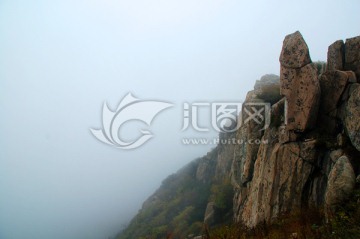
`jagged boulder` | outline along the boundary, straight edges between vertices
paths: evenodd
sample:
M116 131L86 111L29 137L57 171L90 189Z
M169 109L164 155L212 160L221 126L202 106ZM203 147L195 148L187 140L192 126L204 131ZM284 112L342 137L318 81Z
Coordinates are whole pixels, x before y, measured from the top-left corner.
M220 140L231 140L235 138L234 144L219 144L215 149L166 180L158 191L145 202L142 210L132 223L136 230L125 232L125 238L147 236L147 234L135 235L140 227L149 223L143 215L153 214L157 226L167 225L176 226L179 233L189 227L185 224L178 226L180 222L189 222L198 229L192 236L201 234L198 223L204 219L207 224L223 222L231 216L231 205L235 220L251 228L265 222L270 224L281 215L311 207L325 208L326 216L330 217L335 206L348 198L354 190L355 182L360 184L360 113L359 54L360 37L348 39L345 44L341 41L334 42L329 48L328 54L327 71L323 72L323 62L311 63L308 48L300 32L286 36L280 58L280 85L277 77L270 75L263 76L255 85L254 90L247 94L240 118L246 120L246 104L260 105L267 102L271 102L271 122L268 127L251 120L244 123L236 132L220 135ZM226 197L222 197L227 190L218 190L229 186L228 182L229 175L235 191L232 204L232 190ZM227 211L222 212L223 208L219 202L222 198L226 198ZM193 219L193 215L204 215L205 211L205 217ZM171 214L175 219L162 217ZM324 135L320 127L326 129ZM259 139L259 144L253 142Z
M328 47L327 60L327 66L326 70L329 71L339 70L343 70L344 63L345 51L344 47L345 47L343 40L339 40L335 42Z
M319 104L320 94L320 87L316 68L313 64L309 64L299 69L292 69L281 66L281 86L280 93L286 97L287 106L286 109L286 118L287 130L302 132L308 129L314 128L316 122Z
M280 72L280 94L286 97L285 111L286 119L285 118L286 130L291 135L290 131L302 132L315 126L316 122L318 109L319 105L320 89L318 78L318 72L316 64L310 64L311 60L308 47L300 32L296 32L285 37L280 58L281 67Z
M319 80L321 89L320 108L319 112L322 114L333 114L335 117L338 103L341 96L347 85L349 78L347 73L342 71L328 71L321 75Z
M309 177L308 184L305 188L302 195L302 199L304 204L312 208L320 207L324 205L326 188L327 186L328 176L331 170L337 159L343 155L343 151L341 149L333 150L327 150L325 151L317 149L319 156L314 166L314 169Z
M266 151L268 156L272 153L270 151L278 142L278 130L272 127L265 131L263 139L268 139L268 142L266 144L256 145L256 147L249 147L251 154L251 159L253 164L253 168L252 172L251 177L247 179L246 183L240 184L235 183L234 212L235 220L239 222L243 222L245 224L250 225L249 218L251 213L256 213L251 211L251 206L248 204L251 203L255 196L251 194L251 191L254 195L254 180L259 180L259 168L267 167L263 164L270 161L268 160L259 162L259 156L257 156L260 152L260 147L262 151ZM249 159L250 154L246 155L241 154L236 158L234 160L234 168L232 171L234 175L239 174L239 178L247 178L245 177L240 177L243 176L243 171L237 171L237 169L242 169L243 165L240 164ZM237 151L235 151L235 156L237 156ZM250 132L243 132L247 134ZM235 163L239 162L239 164Z
M354 147L359 151L360 151L360 100L360 84L352 84L349 88L349 97L343 108L341 116L342 118L346 133L350 139L351 142Z
M234 150L236 143L235 144L233 140L235 140L236 136L236 132L232 132L230 133L220 133L219 137L220 141L220 143L217 147L217 160L216 164L215 173L213 176L213 179L220 181L224 180L229 178L229 172L230 172L234 154Z
M231 182L234 188L234 208L238 207L242 207L247 197L248 193L248 184L253 178L254 170L254 166L260 144L254 143L249 143L257 140L261 140L264 133L264 121L261 125L251 119L240 127L236 133L236 141L241 143L237 143L234 148L233 160L231 170ZM265 103L264 100L258 98L254 91L250 91L247 95L246 99L244 104L251 103ZM245 119L246 115L243 109L242 118ZM234 209L234 213L240 210Z
M269 223L281 214L301 207L301 196L312 170L317 157L315 146L317 141L301 142L295 142L286 144L282 144L274 142L274 143L261 145L258 154L255 165L254 176L249 188L248 195L243 205L239 207L238 221L241 221L249 227L254 227L259 223L265 221ZM272 133L270 129L264 136L271 137Z
M283 47L281 52L280 59L279 59L282 66L290 68L300 68L312 62L311 61L311 60L308 47L300 32L298 30L296 33L290 34L286 36L283 42Z
M280 90L280 77L276 75L272 74L269 74L262 76L261 79L256 81L254 88L254 92L259 98L264 100L272 104L277 102L277 101L281 99Z
M259 146L259 144L252 144L249 142L254 142L261 139L264 131L262 130L264 126L265 121L262 121L261 124L252 120L246 121L247 117L247 114L243 108L242 114L243 124L241 128L236 132L236 141L241 143L235 144L234 150L232 168L234 169L233 174L233 185L236 187L240 187L245 186L247 182L251 181L253 174L253 168ZM264 100L259 98L255 93L255 91L250 91L247 95L244 103L244 107L249 103L266 103Z
M246 152L251 152L252 157L257 152L251 173L252 177L247 178L246 184L237 184L237 192L234 199L234 215L237 221L242 222L249 227L254 227L263 222L270 223L281 214L302 208L304 204L316 206L328 205L341 201L336 194L332 193L341 184L344 188L346 196L350 190L343 182L353 169L348 159L344 164L344 154L349 148L349 142L343 130L342 126L357 150L360 143L360 120L359 100L360 88L357 83L358 78L354 72L357 68L345 69L345 47L342 41L336 42L329 47L327 68L325 72L318 70L316 64L312 63L309 55L307 46L300 33L296 32L285 38L280 60L281 65L280 80L280 92L284 97L271 107L272 120L270 128L266 130L262 139L267 140L269 144L261 144L259 148L247 148ZM239 171L240 178L247 174L244 157L241 157ZM248 137L250 132L239 129L239 137ZM324 135L319 129L319 125L334 134ZM350 177L349 182L353 182L354 178ZM351 55L350 60L357 57Z
M326 132L332 134L336 133L337 120L338 121L336 117L337 113L337 108L339 104L341 96L345 90L347 85L349 81L349 73L341 71L327 71L321 75L319 80L321 89L320 106L319 108L318 125L322 130L322 132Z
M284 108L285 110L285 98L283 98L276 103L277 104L272 105L271 112L271 126L274 127L280 127L278 126L284 125L285 121Z
M336 162L331 171L329 175L328 183L326 192L325 197L325 202L327 207L331 207L338 204L342 202L348 198L352 192L355 186L355 174L352 166L347 156L341 156Z
M349 70L355 72L358 79L360 79L360 36L357 37L346 39L345 46L345 70Z

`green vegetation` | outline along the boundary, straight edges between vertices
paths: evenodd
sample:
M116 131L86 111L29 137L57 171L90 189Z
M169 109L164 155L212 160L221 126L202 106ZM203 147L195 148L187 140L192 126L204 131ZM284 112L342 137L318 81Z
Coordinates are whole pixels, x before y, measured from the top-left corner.
M188 165L177 173L164 180L160 188L144 203L143 207L138 214L132 221L126 230L121 233L117 238L119 239L132 238L184 238L191 234L201 234L204 214L210 193L210 184L196 180L196 172L198 164L198 159Z
M358 186L349 200L336 207L335 212L330 222L325 223L324 211L317 209L308 209L283 215L270 225L264 223L251 230L240 224L230 224L231 220L227 220L228 224L218 224L209 228L209 226L202 223L202 213L206 204L205 196L203 201L202 210L197 210L195 206L180 206L186 201L184 196L180 196L180 199L175 200L171 200L164 206L153 206L144 211L143 209L120 238L167 238L171 239L182 238L189 238L188 235L203 235L203 239L287 239L291 238L302 239L358 239L360 234L360 187ZM215 205L220 211L229 209L230 205L228 204L233 193L229 184L225 179L223 187L218 184L214 184L206 190L207 195L211 194L210 198L214 199ZM165 181L169 183L180 186L182 189L176 193L179 197L181 190L182 194L190 188L189 182L195 182L189 178L184 181L173 175ZM225 218L217 217L225 222ZM187 192L180 195L189 195ZM162 209L168 209L163 212Z
M232 216L234 191L229 179L224 179L226 180L221 180L213 184L211 188L211 201L213 201L215 205L215 212L214 225L220 225L224 224L229 223L232 221Z

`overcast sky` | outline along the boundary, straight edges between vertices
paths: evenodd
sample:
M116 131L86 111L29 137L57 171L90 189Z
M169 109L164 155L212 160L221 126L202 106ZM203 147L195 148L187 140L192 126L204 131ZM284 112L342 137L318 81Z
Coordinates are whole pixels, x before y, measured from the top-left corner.
M359 0L337 1L298 1L280 0L276 1L206 0L50 0L0 0L0 239L103 239L115 234L140 208L142 203L160 184L163 179L196 157L204 155L212 146L183 146L181 138L193 136L204 137L210 135L191 131L181 132L182 122L182 103L187 102L241 101L261 76L268 73L280 74L278 58L285 35L300 30L309 46L313 60L326 60L327 47L334 41L360 35L360 4ZM126 151L103 144L94 138L89 128L101 128L102 107L105 100L114 111L121 99L129 92L140 99L154 99L174 103L173 107L164 111L155 119L151 128L154 137L139 149Z

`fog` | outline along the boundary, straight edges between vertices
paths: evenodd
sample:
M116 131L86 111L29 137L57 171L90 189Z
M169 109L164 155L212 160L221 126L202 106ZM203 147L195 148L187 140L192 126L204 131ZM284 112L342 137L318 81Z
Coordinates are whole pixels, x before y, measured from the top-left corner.
M313 60L326 60L327 46L336 40L360 35L360 2L356 0L348 1L287 1L183 0L131 0L126 1L104 0L54 0L50 1L0 0L0 239L46 239L99 239L112 237L125 226L141 207L142 202L159 186L164 178L195 158L203 155L215 145L182 145L182 139L188 137L213 137L217 134L211 129L207 134L190 129L183 132L183 102L208 102L241 101L261 76L268 73L280 73L278 60L284 36L297 30L301 31L309 46ZM139 99L165 101L174 105L157 115L150 128L154 137L137 149L127 150L116 148L98 141L90 132L90 128L98 129L102 128L102 113L104 101L108 103L110 109L115 110L121 99L130 92ZM127 128L127 132L138 132L137 126Z

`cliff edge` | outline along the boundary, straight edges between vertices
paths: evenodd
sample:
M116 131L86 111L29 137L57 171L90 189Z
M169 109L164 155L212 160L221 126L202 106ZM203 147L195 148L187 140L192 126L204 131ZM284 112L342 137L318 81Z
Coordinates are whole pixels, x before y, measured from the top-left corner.
M247 94L244 104L253 103L268 104L269 120L243 120L249 116L244 109L239 117L245 122L233 133L220 133L220 144L205 156L196 160L165 181L158 191L145 202L142 209L125 231L119 238L136 238L149 235L155 238L179 238L192 237L200 234L204 224L209 226L235 222L250 228L254 228L263 223L270 225L284 214L316 208L323 213L326 222L330 222L336 214L337 206L349 200L355 189L359 187L360 175L360 36L335 42L328 47L327 63L312 62L308 47L300 32L296 32L285 37L280 55L280 76L266 75L256 82L254 89ZM133 234L134 228L141 228L141 233ZM144 212L150 214L145 217Z

